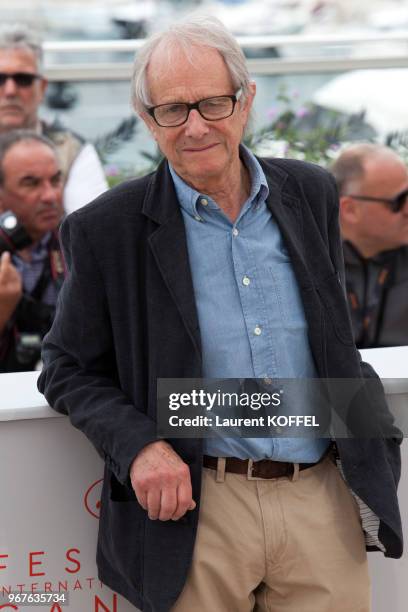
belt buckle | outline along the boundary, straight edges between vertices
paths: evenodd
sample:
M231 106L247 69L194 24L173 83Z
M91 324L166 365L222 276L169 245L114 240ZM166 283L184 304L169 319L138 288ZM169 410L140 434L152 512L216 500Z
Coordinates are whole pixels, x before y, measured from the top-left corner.
M280 476L262 477L257 477L252 475L254 461L252 459L248 459L247 476L247 480L257 481L274 480L280 478ZM293 474L287 477L293 482L297 481L299 477L299 463L290 463L293 467Z
M248 459L247 475L247 479L250 480L254 481L265 480L270 480L260 477L256 477L252 475L253 466L254 462L252 459Z

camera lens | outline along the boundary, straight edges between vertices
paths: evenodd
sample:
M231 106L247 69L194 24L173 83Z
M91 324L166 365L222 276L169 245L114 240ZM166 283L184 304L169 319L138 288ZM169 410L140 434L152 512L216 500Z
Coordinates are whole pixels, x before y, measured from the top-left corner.
M5 251L10 251L12 252L24 248L32 243L31 237L28 234L23 225L19 224L17 217L11 211L7 211L0 215L0 254Z

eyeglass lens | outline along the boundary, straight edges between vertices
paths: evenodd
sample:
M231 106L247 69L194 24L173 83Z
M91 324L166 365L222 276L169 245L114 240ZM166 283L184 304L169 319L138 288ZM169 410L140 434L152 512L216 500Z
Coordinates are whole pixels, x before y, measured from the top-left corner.
M40 77L36 74L20 72L17 73L0 73L0 86L4 85L8 79L12 79L18 87L31 87L34 81Z
M408 198L408 189L400 194L395 198L392 206L392 210L397 213L401 211L405 204Z
M203 118L207 120L215 120L225 118L232 114L234 106L234 101L229 97L215 97L200 101L197 105L197 109ZM189 113L191 109L190 105L182 103L178 103L159 106L154 109L155 118L162 126L175 126L186 121Z

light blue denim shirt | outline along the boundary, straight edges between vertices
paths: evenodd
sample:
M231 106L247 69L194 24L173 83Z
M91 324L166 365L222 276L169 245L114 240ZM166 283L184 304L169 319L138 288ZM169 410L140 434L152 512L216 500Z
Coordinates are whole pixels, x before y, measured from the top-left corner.
M270 196L273 205L273 193L269 196L269 188L261 166L249 150L242 146L241 157L250 174L251 192L235 222L231 222L214 200L204 193L199 193L184 182L170 165L170 170L180 204L186 229L187 243L202 342L203 376L207 378L314 378L316 374L307 336L307 326L297 283L281 233L265 201ZM204 439L204 453L215 456L232 456L255 459L270 458L275 460L299 462L313 462L319 459L327 447L328 440L297 438L228 438ZM301 409L303 414L313 414L313 406L304 405Z

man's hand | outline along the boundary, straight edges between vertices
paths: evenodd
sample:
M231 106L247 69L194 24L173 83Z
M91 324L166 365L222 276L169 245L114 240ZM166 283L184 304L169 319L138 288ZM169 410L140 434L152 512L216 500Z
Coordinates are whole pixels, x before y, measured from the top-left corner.
M166 441L158 441L149 444L138 454L131 465L130 474L131 482L137 498L141 506L148 511L149 518L153 520L157 519L164 520L179 520L188 510L192 510L197 506L192 497L192 491L189 467Z
M3 252L0 259L0 333L13 313L22 296L23 290L22 283L22 279L18 271L11 261L11 257L9 252Z

